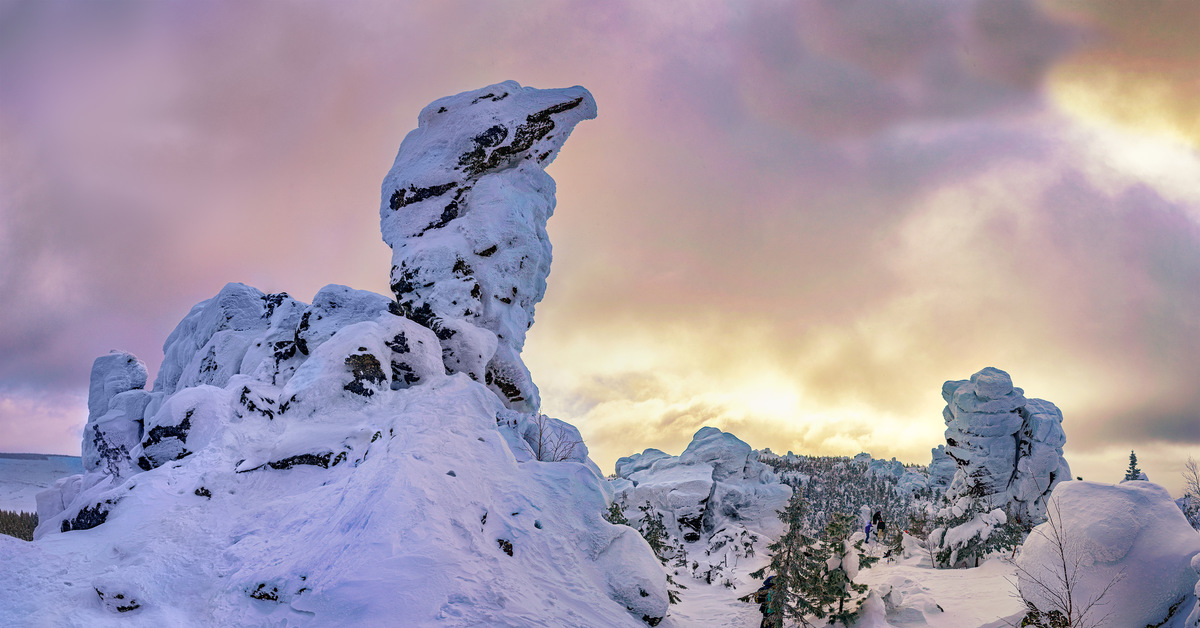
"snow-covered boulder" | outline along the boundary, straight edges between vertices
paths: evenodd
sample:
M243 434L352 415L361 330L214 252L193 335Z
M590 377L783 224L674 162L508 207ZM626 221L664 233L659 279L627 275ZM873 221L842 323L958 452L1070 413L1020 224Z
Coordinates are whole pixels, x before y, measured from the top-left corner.
M640 453L636 453L629 456L619 458L615 464L615 474L621 478L627 478L634 473L648 468L657 460L670 457L670 455L658 449L653 448L649 448Z
M596 117L596 107L591 95L581 87L539 91L510 81L434 101L420 113L418 128L408 134L383 184L380 211L383 239L393 250L391 285L401 312L435 331L444 343L446 367L453 372L465 372L495 390L512 409L533 413L540 405L537 389L520 357L527 329L532 325L535 306L544 296L552 252L545 226L555 207L555 183L543 170L555 157L577 122Z
M148 375L145 365L132 354L115 351L95 359L91 373L88 404L89 413L82 444L82 460L85 471L102 471L114 475L120 475L127 472L131 464L130 452L136 447L141 437L143 411L149 400L148 392L144 390Z
M1044 519L1045 501L1058 483L1070 477L1070 470L1061 452L1066 439L1062 427L1062 414L1054 404L1040 399L1025 399L1022 389L1014 387L1008 373L988 366L967 380L945 382L941 393L947 404L942 413L946 424L946 453L958 467L947 490L952 501L969 493L990 508L1002 508L1022 522L1039 522Z
M583 88L540 92L505 82L510 94L489 88L439 101L422 113L421 127L406 140L385 189L401 200L384 215L384 234L402 262L435 258L468 241L495 244L478 250L466 274L487 298L511 294L511 312L490 301L480 318L438 309L455 303L450 283L420 284L407 303L338 285L325 286L309 304L235 283L193 308L168 338L154 391L144 391L145 371L132 355L116 354L99 359L93 377L92 426L106 438L87 453L89 468L38 494L39 525L33 544L0 537L0 625L97 625L184 626L544 625L653 626L667 614L666 574L638 532L603 519L613 495L574 427L557 419L513 411L514 399L496 379L517 357L551 261L543 227L553 205L553 182L542 170L576 121L594 115L594 103ZM406 220L429 209L425 176L441 172L458 172L459 206L443 225L405 233ZM135 463L118 468L102 463L115 442ZM438 266L421 264L417 277L442 282ZM505 140L483 123L510 129ZM480 150L455 154L468 139ZM551 456L538 446L559 444Z
M1118 628L1149 626L1178 627L1196 602L1197 573L1191 566L1193 559L1200 555L1200 539L1163 487L1146 482L1133 481L1115 485L1081 481L1060 483L1049 499L1048 521L1036 527L1025 543L1018 559L1018 586L1022 596L1045 613L1056 609L1064 593L1063 580L1071 583L1071 603L1077 611L1099 599L1090 615L1092 621L1108 617L1096 626Z

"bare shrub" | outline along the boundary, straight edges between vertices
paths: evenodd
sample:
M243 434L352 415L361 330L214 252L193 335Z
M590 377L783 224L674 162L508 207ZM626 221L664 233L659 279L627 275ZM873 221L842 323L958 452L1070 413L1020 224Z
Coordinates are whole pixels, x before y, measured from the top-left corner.
M1016 561L1010 561L1017 571L1018 580L1015 584L1020 597L1031 610L1019 625L1037 628L1097 628L1111 616L1112 611L1105 612L1105 599L1114 586L1123 579L1124 573L1118 573L1091 599L1083 598L1079 590L1080 582L1090 570L1083 565L1083 551L1077 539L1068 537L1057 502L1050 502L1045 524L1034 529L1032 533L1040 536L1049 542L1054 564L1025 566ZM1042 601L1043 607L1037 607L1031 600L1034 596Z

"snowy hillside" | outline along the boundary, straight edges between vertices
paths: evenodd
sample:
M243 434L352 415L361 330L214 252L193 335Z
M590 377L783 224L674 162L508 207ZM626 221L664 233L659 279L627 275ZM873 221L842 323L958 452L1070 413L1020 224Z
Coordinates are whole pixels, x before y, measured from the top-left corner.
M35 494L50 487L58 480L65 477L82 473L81 457L69 456L34 454L10 454L0 453L0 510L32 512L36 512Z
M384 239L395 251L391 297L328 285L308 303L234 283L193 308L166 340L162 366L149 391L147 371L136 357L119 351L97 359L93 367L81 473L38 495L39 526L31 543L0 537L0 571L9 585L0 591L0 625L177 626L636 626L657 624L667 613L666 575L639 533L603 519L612 494L573 426L537 413L537 391L519 353L551 261L545 224L554 208L554 184L544 170L578 122L595 116L595 103L585 89L536 90L508 82L436 101L422 111L384 182L380 212Z

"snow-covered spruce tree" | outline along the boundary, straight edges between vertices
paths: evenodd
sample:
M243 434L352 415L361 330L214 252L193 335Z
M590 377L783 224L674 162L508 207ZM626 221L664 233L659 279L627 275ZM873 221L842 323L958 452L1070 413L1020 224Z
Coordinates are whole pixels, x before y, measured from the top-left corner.
M821 618L825 616L821 606L815 604L811 592L819 586L824 569L816 540L807 533L806 518L808 506L801 493L796 491L784 510L778 511L781 520L787 528L784 534L768 546L772 554L771 564L749 575L755 578L763 578L768 571L775 577L768 602L768 624L774 628L781 628L785 619L797 621L806 626L811 626L808 620L810 616Z
M637 508L642 512L642 518L637 529L665 567L672 559L686 564L686 552L681 543L672 543L672 539L667 530L662 513L655 510L648 500L644 505ZM679 590L670 587L686 588L675 581L669 572L666 576L669 585L667 593L670 604L679 603ZM609 507L611 515L613 507Z
M617 525L630 525L629 520L625 517L620 504L618 501L614 500L610 505L608 511L604 514L604 518L610 523Z
M851 544L850 537L857 525L852 517L839 513L832 516L821 536L820 543L826 560L824 576L816 592L831 626L839 622L847 625L856 617L866 597L867 585L852 582L860 569L868 567L876 562L879 558L868 556L863 548L861 539Z
M1128 466L1124 477L1122 481L1130 481L1145 480L1147 479L1142 470L1138 467L1136 453L1131 449Z
M1009 518L1002 508L989 508L983 497L982 484L975 483L961 496L952 500L948 497L943 498L943 505L934 518L934 529L925 542L932 548L935 567L944 568L977 567L981 559L994 552L1011 551L1020 545L1026 532L1022 525Z

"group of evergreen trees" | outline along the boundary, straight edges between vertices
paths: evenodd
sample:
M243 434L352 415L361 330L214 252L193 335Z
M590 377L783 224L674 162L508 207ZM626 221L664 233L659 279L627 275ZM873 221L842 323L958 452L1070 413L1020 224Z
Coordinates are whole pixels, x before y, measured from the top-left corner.
M781 456L763 455L760 460L774 469L782 481L792 487L795 493L800 494L809 506L803 515L806 529L821 530L828 524L834 514L839 513L856 517L864 507L873 512L880 512L889 530L900 531L907 525L911 513L922 510L935 496L927 489L910 493L897 490L897 480L891 475L873 473L866 462L840 457Z
M0 534L4 534L29 541L33 541L33 533L38 523L38 519L35 513L18 512L8 511L0 509Z
M810 627L812 619L827 620L831 626L839 622L845 624L857 616L868 587L852 581L855 575L878 560L865 552L861 538L851 544L850 538L858 526L855 518L840 512L833 513L819 534L814 535L807 526L809 507L802 494L797 491L779 516L786 527L786 533L767 547L773 552L771 564L750 575L759 579L769 572L774 578L767 602L769 626L781 628L786 620Z

